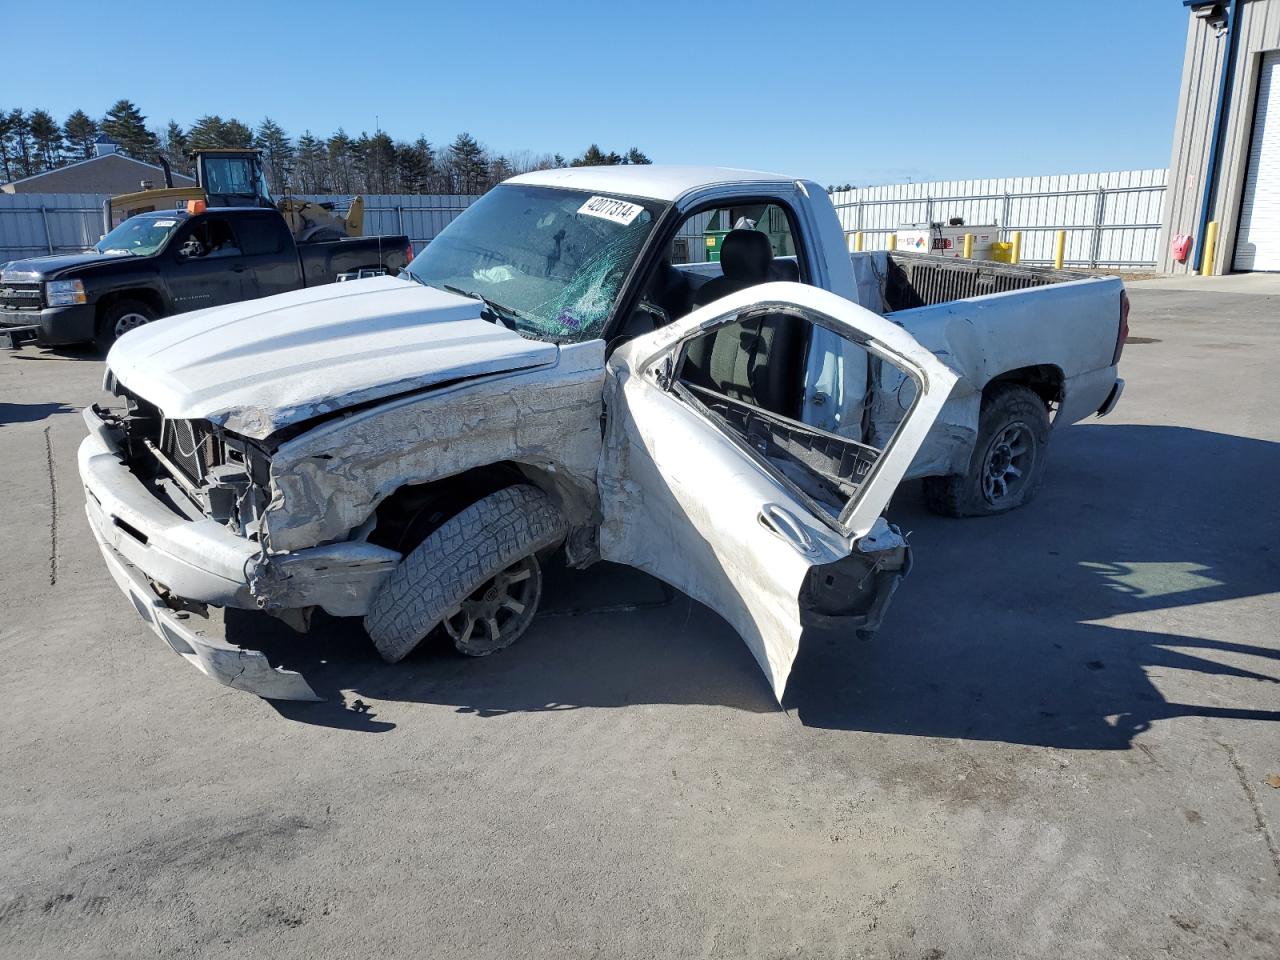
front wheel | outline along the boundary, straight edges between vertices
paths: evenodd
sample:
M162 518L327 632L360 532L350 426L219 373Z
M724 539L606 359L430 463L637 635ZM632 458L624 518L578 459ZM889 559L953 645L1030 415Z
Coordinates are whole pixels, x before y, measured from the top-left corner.
M514 485L488 495L444 522L406 555L376 595L363 623L381 656L390 663L403 659L441 623L459 651L472 656L483 656L511 645L525 632L534 618L541 595L542 575L536 554L563 541L567 523L547 494L529 485Z
M1047 408L1042 398L1026 387L1015 384L997 384L984 400L980 414L978 437L965 474L925 478L924 483L925 502L933 512L952 517L985 516L1002 513L1031 502L1043 480L1050 427Z
M95 344L104 355L121 336L156 319L156 312L146 304L136 300L120 300L105 309L100 316L96 325Z

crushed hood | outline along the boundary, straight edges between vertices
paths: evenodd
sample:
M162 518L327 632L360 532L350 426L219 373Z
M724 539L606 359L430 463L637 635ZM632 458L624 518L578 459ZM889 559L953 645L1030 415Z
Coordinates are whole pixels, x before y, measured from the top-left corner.
M553 364L559 354L556 345L526 339L502 326L480 318L480 302L389 276L316 287L171 317L125 334L112 349L106 361L116 380L173 419L207 419L241 435L261 439L290 424L362 403L459 379Z

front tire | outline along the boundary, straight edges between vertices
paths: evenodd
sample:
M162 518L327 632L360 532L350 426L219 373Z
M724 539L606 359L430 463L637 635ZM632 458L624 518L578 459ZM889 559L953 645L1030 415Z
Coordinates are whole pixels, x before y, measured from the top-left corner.
M935 513L952 517L988 516L1003 513L1029 503L1035 496L1043 480L1050 427L1047 408L1043 399L1027 387L1017 384L996 384L984 399L980 414L978 436L965 474L924 478L924 492L927 506Z
M448 519L405 556L375 597L363 623L383 659L392 663L402 660L442 623L457 648L468 655L483 656L511 645L529 628L540 600L542 578L537 553L562 542L567 528L563 516L545 493L529 485L517 485L497 490Z
M156 319L156 312L146 304L136 300L120 300L106 308L98 318L95 335L95 344L104 355L124 333L151 322Z

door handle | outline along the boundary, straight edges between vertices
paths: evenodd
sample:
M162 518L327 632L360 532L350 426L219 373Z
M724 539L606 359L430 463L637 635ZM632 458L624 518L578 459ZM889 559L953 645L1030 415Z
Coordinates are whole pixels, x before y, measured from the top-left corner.
M816 544L808 532L791 512L776 503L766 503L762 507L758 516L760 524L804 555L813 555L818 552Z
M242 273L246 272L247 268L244 264L236 264L231 267L232 272L238 273Z

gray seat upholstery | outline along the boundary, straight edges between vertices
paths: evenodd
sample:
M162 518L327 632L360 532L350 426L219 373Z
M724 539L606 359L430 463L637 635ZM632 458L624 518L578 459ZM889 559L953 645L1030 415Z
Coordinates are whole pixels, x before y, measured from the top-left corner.
M739 290L768 281L773 258L768 236L755 230L736 229L729 232L722 243L720 260L722 276L709 281L698 290L694 299L694 306L705 305Z
M807 324L786 314L768 314L729 324L689 343L682 375L689 382L774 413L794 418L798 416L802 390L800 378ZM705 284L696 292L695 305L704 305L739 290L775 279L772 268L774 262L768 237L756 230L731 230L722 246L721 262L724 275Z

